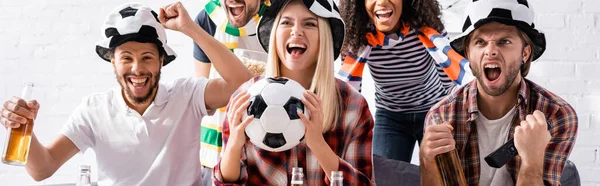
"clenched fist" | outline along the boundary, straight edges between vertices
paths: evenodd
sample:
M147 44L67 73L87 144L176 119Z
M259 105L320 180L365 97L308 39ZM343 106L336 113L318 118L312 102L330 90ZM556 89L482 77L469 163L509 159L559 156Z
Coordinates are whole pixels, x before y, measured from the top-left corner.
M523 162L531 163L535 163L535 165L543 165L545 149L549 142L551 138L551 136L548 130L547 123L544 115L541 111L537 110L534 113L526 116L526 120L521 121L520 125L515 127L514 135L515 145Z

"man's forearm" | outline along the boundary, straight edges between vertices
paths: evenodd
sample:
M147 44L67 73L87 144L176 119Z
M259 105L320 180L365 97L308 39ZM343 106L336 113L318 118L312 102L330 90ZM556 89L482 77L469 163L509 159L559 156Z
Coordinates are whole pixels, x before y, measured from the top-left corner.
M43 180L53 175L56 169L51 168L55 166L51 165L52 161L49 154L48 150L39 142L35 135L32 135L31 143L30 146L27 160L26 169L29 174L34 180L39 181Z
M421 186L441 186L442 184L439 179L440 175L439 171L435 162L428 162L424 161L421 157L420 162L421 183Z
M535 163L531 164L524 161L520 168L516 186L543 186L543 161L540 165L540 163Z

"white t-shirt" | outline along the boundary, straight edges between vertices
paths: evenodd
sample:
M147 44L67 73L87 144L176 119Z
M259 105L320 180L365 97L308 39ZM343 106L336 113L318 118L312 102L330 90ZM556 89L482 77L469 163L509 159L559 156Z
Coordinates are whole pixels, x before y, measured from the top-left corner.
M499 119L495 120L488 120L483 114L479 113L476 122L477 131L480 156L480 175L479 186L510 186L514 185L511 177L505 165L498 169L490 167L486 162L484 158L501 146L506 143L512 121L516 113L516 107L513 107L506 115Z
M106 92L92 95L84 98L82 104L77 107L62 130L62 134L69 138L82 153L89 149L95 150L98 167L98 185L125 186L142 185L201 185L201 167L198 159L200 147L199 141L200 131L199 121L208 114L204 101L204 93L208 80L203 78L197 79L189 78L185 79L179 79L169 84L159 83L158 91L154 100L142 116L127 106L121 92L122 87L118 86Z

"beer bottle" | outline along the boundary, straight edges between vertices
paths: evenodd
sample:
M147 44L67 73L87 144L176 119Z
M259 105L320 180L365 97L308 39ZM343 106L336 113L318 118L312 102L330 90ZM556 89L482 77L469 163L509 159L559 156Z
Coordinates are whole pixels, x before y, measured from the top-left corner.
M304 185L304 181L303 168L301 167L293 167L292 173L291 186L302 186Z
M76 184L76 186L91 186L91 179L90 177L91 169L90 165L87 165L83 164L85 165L80 165L80 171L79 178Z
M343 172L341 171L332 171L331 173L330 186L343 186Z
M32 131L34 123L33 119L28 119L27 124L22 124L17 128L8 128L2 156L2 162L6 164L22 166L26 164L28 155L31 138ZM30 82L26 83L22 93L21 98L27 101L32 100L32 95L34 84Z
M445 186L465 186L467 185L458 153L456 149L453 149L452 151L437 155L435 158L436 162L440 174L440 178L441 183ZM437 114L432 114L433 118L436 125L442 124L441 117Z

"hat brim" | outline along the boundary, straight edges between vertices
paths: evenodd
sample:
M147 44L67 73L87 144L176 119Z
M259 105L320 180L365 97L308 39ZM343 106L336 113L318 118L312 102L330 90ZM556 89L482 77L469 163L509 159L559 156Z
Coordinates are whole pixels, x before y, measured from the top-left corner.
M163 66L165 66L171 62L176 59L176 53L167 45L163 45L158 39L154 39L143 36L139 34L135 33L136 34L119 35L110 37L100 41L96 42L96 52L99 56L99 57L108 62L110 62L112 56L110 56L109 51L113 48L117 47L127 42L132 41L147 43L155 43L160 51L161 49L165 55Z
M276 1L272 1L270 6L265 12L261 18L258 25L257 30L257 36L260 43L263 49L267 52L269 52L269 44L271 33L273 27L274 21L278 13L290 0L280 0ZM344 24L341 20L333 18L326 18L328 21L331 29L333 41L333 45L334 61L339 57L341 49L344 39L345 31Z
M482 26L488 23L493 22L498 22L507 25L515 26L526 34L533 43L532 50L533 48L533 61L537 60L544 52L546 48L546 42L545 35L526 23L521 21L517 21L500 17L487 17L489 18L482 19L478 21L473 25L468 28L462 33L450 42L451 47L459 54L466 57L465 48L466 44L462 42L464 42L466 37L469 37L472 32Z

